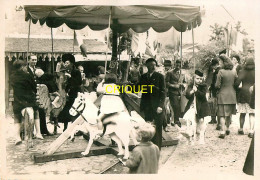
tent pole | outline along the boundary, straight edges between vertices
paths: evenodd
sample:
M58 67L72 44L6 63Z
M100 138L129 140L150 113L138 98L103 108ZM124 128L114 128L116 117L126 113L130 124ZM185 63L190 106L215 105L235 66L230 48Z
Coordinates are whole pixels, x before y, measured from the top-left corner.
M76 37L75 31L74 29L73 42L73 54L74 52L75 40L75 35Z
M181 63L180 70L180 76L182 73L182 61L183 63L182 58L182 33L181 31L181 35L180 46L180 54L181 60L180 58ZM181 90L182 92L182 88L181 86Z
M27 51L27 62L28 62L29 48L30 32L31 22L31 18L29 21L29 27L28 34L28 38Z
M194 72L194 76L195 74L195 70L196 66L195 65L194 50L194 36L193 23L191 24L192 32L192 38L193 50L193 54L192 56L194 63L193 67L194 71L193 69ZM197 109L196 106L196 97L194 93L194 105L195 111L195 113ZM195 80L194 82L194 87L195 85ZM196 117L196 113L195 114L195 118Z
M111 20L112 6L110 8L109 20L107 32L107 44L106 53L105 68L105 74L106 76L107 68L107 57L108 53L109 41L109 32L111 24Z
M54 60L53 56L54 58L53 53L53 30L51 27L51 33L52 47L51 59L52 69L52 74L54 74Z

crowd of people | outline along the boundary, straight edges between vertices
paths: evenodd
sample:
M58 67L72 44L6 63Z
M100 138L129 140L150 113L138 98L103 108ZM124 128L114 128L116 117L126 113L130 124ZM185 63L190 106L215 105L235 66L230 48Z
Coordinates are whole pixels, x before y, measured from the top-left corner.
M136 86L149 85L153 85L153 91L148 89L146 93L142 93L141 99L140 110L144 113L145 121L153 124L153 126L148 125L139 129L139 140L141 143L135 148L131 157L126 163L132 173L157 173L158 169L159 150L161 149L162 141L162 130L167 130L165 125L167 121L166 102L167 97L169 100L173 116L169 125L176 126L181 126L180 120L191 108L195 108L196 116L196 121L202 121L207 116L211 116L211 124L217 124L216 130L220 130L219 138L224 139L226 135L230 134L230 125L232 122L232 116L240 112L240 126L238 132L239 135L244 135L245 114L249 114L250 127L248 135L251 139L254 135L254 103L255 81L255 67L253 58L247 58L244 65L240 64L240 59L238 55L234 55L230 58L223 54L211 60L209 70L205 73L200 69L196 69L191 80L187 80L186 76L182 73L181 64L181 60L176 60L172 67L166 69L164 75L156 71L158 64L154 58L148 58L142 66L135 62L131 66L128 79L129 83ZM34 54L28 57L28 63L21 60L16 60L13 64L14 71L10 79L11 85L14 91L14 99L13 108L14 112L15 142L16 145L21 144L22 140L21 137L22 109L26 107L32 107L34 110L34 120L36 133L34 138L43 139L43 135L53 135L48 130L46 124L46 111L37 104L37 84L46 84L50 93L58 92L58 88L54 76L39 70L36 66L37 62L37 58ZM76 117L72 117L68 112L77 96L78 92L91 92L96 91L97 85L103 80L104 83L117 85L117 76L112 73L105 74L104 67L98 67L99 75L94 78L90 75L86 75L82 65L76 67L74 55L70 54L64 54L61 61L56 64L56 72L64 72L67 78L67 83L63 86L67 94L66 103L58 118L59 122L64 123L64 132L67 128L69 122L74 121ZM108 116L124 109L123 102L120 98L119 93L112 96L104 96L101 101L100 114L97 119L98 127L102 134L104 119ZM153 152L154 158L151 163L151 156L146 156L148 151ZM111 101L116 102L116 107L110 105ZM155 161L157 165L152 166ZM147 160L140 161L142 158Z

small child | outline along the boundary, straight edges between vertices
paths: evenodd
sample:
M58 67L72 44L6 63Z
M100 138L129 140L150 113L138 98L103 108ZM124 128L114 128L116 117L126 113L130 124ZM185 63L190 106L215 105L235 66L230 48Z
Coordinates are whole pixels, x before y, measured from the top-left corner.
M184 115L189 109L194 107L194 97L196 100L196 110L195 108L196 114L196 120L199 121L203 119L204 117L209 116L210 116L210 111L206 96L207 89L207 85L204 83L203 82L203 72L199 71L201 70L196 70L195 73L194 78L194 82L188 85L186 92L186 97L188 100L188 102L184 111ZM194 95L195 93L195 97Z
M159 160L160 152L158 146L157 146L150 141L153 137L155 133L155 128L149 123L145 123L143 124L137 128L137 141L140 142L133 150L133 151L129 158L126 162L125 165L130 169L129 172L131 174L157 174L158 172Z
M115 74L111 73L110 74L106 74L105 79L103 85L98 87L97 90L98 93L102 93L103 95L102 99L101 100L100 113L97 119L98 127L99 131L103 129L103 125L105 118L109 117L117 113L117 112L121 112L125 110L125 107L123 102L121 98L120 97L119 90L117 90L116 84L117 78ZM110 122L105 123L106 124Z
M49 74L45 74L43 70L41 69L36 69L35 74L37 78L37 84L45 84L47 87L49 91L49 92L53 107L56 108L58 108L60 106L58 102L60 98L60 96L58 92L57 93L58 89L58 88L54 80L54 79L53 75Z

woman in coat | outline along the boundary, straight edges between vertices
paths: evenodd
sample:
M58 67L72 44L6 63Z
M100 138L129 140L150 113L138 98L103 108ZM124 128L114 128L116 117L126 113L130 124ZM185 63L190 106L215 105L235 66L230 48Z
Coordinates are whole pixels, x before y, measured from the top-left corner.
M236 101L237 103L236 97L236 93L234 85L235 81L237 77L236 72L232 71L233 67L233 65L231 61L227 56L221 54L220 59L223 63L223 69L219 70L215 86L218 89L217 94L217 103L218 105L217 114L220 118L221 132L219 138L225 139L225 134L229 136L230 132L229 127L231 123L231 118L232 114L236 114ZM225 132L226 129L226 134Z
M253 110L250 106L250 90L249 92L250 87L254 85L255 83L255 66L254 59L252 58L248 58L244 67L238 74L238 78L235 83L236 86L239 86L241 82L242 84L242 88L239 89L238 96L238 111L240 114L240 128L237 133L243 135L244 133L243 128L245 120L245 117L247 113L249 114L250 128L249 135L247 135L251 138L253 137L254 129L254 108Z
M63 122L64 124L64 132L67 128L68 124L68 122L73 121L76 117L71 116L69 113L69 111L74 102L77 97L78 92L82 92L81 86L82 84L82 80L80 71L75 68L75 57L71 54L64 54L62 57L63 62L64 60L66 71L65 75L66 75L69 77L67 87L66 85L65 91L66 91L68 95L65 106L61 112L58 117L59 122Z

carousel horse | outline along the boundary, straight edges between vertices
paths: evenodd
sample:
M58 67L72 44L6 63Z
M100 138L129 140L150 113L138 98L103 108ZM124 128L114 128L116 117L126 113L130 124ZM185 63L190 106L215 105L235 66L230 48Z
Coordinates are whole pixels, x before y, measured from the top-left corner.
M59 114L62 110L64 107L66 103L66 94L65 90L67 79L64 72L57 72L56 75L56 83L58 88L58 92L50 93L49 92L47 86L43 84L38 84L37 87L37 101L39 105L39 107L44 109L46 113L50 115L50 123L53 123L54 125L54 134L57 134L58 119L57 118Z
M26 142L26 149L29 150L31 148L33 148L33 141L32 137L33 139L34 122L34 111L32 107L28 107L23 109L22 110L21 112L23 120L22 122L24 122L24 139Z
M85 133L89 133L89 142L85 151L81 153L85 157L89 152L94 140L101 137L98 136L97 118L99 109L97 107L94 103L93 99L91 100L89 93L78 93L78 97L75 99L74 103L69 111L72 116L76 116L78 113L85 121L83 124L78 126L72 131L70 139L72 141L74 141L74 135L77 130L79 130ZM135 129L131 123L131 118L129 114L126 109L126 111L119 112L113 115L106 118L103 123L105 124L108 123L104 135L108 135L117 143L119 151L118 156L124 160L128 159L129 155L129 151L128 147L131 135L135 145L137 144L136 137L133 131ZM123 150L122 145L125 147L125 151Z
M185 114L183 117L184 118L180 118L181 128L177 126L176 127L183 136L187 138L188 142L188 144L194 145L194 144L197 139L197 135L199 135L199 144L205 144L205 134L207 126L207 124L211 121L210 116L206 116L206 117L199 119L201 120L196 120L196 113L195 108L190 108Z

